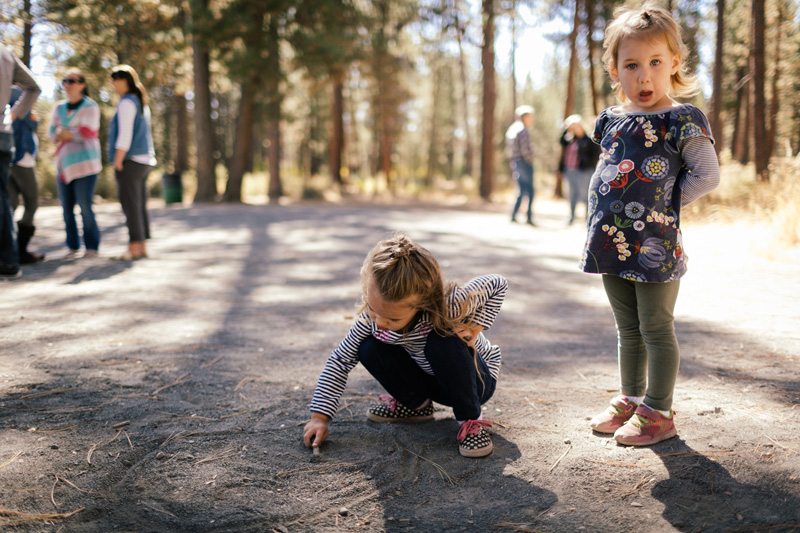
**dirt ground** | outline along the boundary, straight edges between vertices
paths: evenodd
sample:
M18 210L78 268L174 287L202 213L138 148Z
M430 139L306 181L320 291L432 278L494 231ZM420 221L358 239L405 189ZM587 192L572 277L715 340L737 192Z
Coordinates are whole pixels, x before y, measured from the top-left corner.
M274 206L152 206L151 259L132 263L109 260L125 248L124 223L117 203L97 207L103 238L100 259L66 261L59 207L43 207L37 214L36 248L49 254L46 263L24 269L24 278L0 285L0 529L29 532L210 531L262 532L404 531L691 532L800 531L800 278L795 260L768 260L752 252L764 231L744 226L685 224L685 244L690 260L675 315L683 359L675 396L679 436L649 448L627 448L588 430L588 418L603 409L617 387L614 323L598 277L579 273L577 263L584 236L582 228L565 226L565 206L538 200L536 228L509 224L505 205L454 208L321 203ZM480 460L459 457L455 440L457 425L449 408L439 407L433 423L413 426L380 425L366 421L365 411L383 391L360 366L351 375L342 406L318 458L301 444L308 402L327 356L350 327L359 290L358 269L367 249L391 230L403 230L438 255L447 278L461 280L492 271L508 277L511 286L501 314L487 336L502 348L504 362L496 396L486 404L484 417L494 421L494 454Z

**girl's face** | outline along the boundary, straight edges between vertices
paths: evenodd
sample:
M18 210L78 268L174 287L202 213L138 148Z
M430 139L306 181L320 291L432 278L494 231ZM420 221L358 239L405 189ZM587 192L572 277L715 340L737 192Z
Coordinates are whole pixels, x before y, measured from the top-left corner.
M386 301L380 294L372 281L368 286L366 297L366 310L370 319L376 323L379 329L393 331L401 331L413 320L419 310L414 304L417 300L415 294L397 302Z
M112 77L112 83L114 91L117 95L121 96L125 94L129 91L128 82L126 79L122 78L116 79Z
M68 100L72 102L79 100L83 97L83 90L85 86L85 83L81 82L78 75L71 73L66 75L62 81L62 87L67 96Z
M610 73L613 80L619 82L630 102L623 107L627 111L640 112L661 110L672 106L674 102L670 96L671 78L678 70L681 61L679 56L671 52L666 39L654 39L644 40L629 38L622 41L618 51L616 63Z

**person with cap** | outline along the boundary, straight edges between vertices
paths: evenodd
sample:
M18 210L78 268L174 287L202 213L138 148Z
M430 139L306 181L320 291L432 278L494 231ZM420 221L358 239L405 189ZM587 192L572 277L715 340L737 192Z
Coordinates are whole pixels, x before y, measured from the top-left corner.
M8 191L10 168L15 150L13 131L13 122L16 118L26 116L42 92L29 69L1 43L0 45L0 106L0 165L0 278L7 279L17 278L21 276L17 239ZM13 106L7 104L10 100L12 84L18 85L22 90L22 94Z
M559 169L566 179L569 189L569 203L570 215L568 221L570 225L574 222L576 205L581 201L586 207L588 200L588 194L589 182L599 159L600 149L588 136L582 122L582 117L578 114L572 114L565 119L563 125L564 130L560 138L560 143L563 148L563 156L560 162Z
M511 216L511 221L516 223L516 217L525 196L528 200L527 207L527 224L534 226L532 208L534 193L534 183L533 178L534 174L533 159L534 151L529 131L534 121L534 107L527 105L523 105L514 110L517 120L506 130L506 143L509 156L512 175L517 185L518 193Z

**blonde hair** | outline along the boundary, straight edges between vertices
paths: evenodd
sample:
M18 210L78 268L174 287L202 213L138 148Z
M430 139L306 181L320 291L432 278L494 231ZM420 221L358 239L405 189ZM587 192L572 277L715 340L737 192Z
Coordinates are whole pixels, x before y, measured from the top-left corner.
M617 68L617 60L620 46L624 39L653 40L664 39L670 51L681 59L677 72L671 76L671 95L681 97L697 94L701 88L696 77L688 73L685 60L690 52L682 40L680 27L668 11L652 2L648 2L637 8L623 7L614 10L614 20L607 26L603 44L604 50L602 61L608 73ZM620 103L626 103L628 99L618 81L612 81L612 87Z
M410 297L416 297L413 306L428 313L432 326L441 334L451 333L457 322L449 317L446 299L454 287L453 283L444 284L439 265L433 254L400 232L377 243L365 258L361 270L362 298L358 312L363 312L366 307L367 289L372 282L382 298L391 302L398 302Z

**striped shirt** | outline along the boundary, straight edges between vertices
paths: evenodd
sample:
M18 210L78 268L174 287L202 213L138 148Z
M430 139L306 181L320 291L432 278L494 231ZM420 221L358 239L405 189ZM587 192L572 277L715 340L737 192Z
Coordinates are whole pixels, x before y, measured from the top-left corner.
M52 142L58 143L56 159L57 171L57 178L64 183L68 183L76 179L97 174L102 170L101 152L98 137L100 122L100 110L96 103L88 97L84 97L79 107L70 113L67 106L68 100L61 101L54 108L49 129L49 137ZM58 131L69 130L72 135L72 140L59 142L57 139Z
M310 405L310 410L333 418L338 408L340 398L346 386L348 375L358 362L358 349L364 339L371 336L387 344L402 345L420 368L429 375L434 374L424 354L424 350L428 334L433 330L429 315L424 312L411 331L403 333L379 329L365 311L356 319L349 332L329 357L320 377ZM492 326L499 312L507 290L507 280L500 275L492 274L475 278L461 287L456 287L448 297L448 306L451 319L458 316L463 302L468 302L468 320L488 330ZM481 332L475 342L476 352L486 363L493 378L498 379L500 370L501 356L499 347L491 344Z

